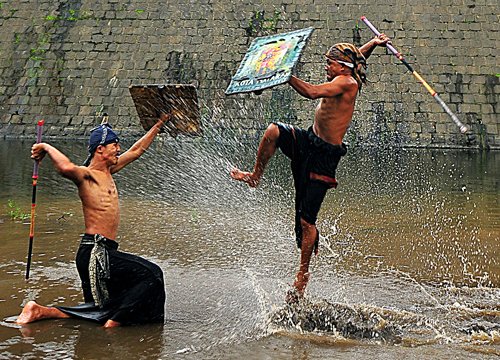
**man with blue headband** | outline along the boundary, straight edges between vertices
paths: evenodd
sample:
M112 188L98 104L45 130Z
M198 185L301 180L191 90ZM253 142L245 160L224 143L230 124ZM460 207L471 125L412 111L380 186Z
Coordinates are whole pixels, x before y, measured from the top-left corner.
M46 143L35 144L32 148L32 158L39 161L48 155L57 171L63 176L73 181L77 186L82 205L85 224L85 233L82 237L76 257L77 269L81 280L85 304L72 307L48 307L40 305L33 301L28 302L16 322L22 324L48 318L80 318L98 322L108 327L139 323L163 322L164 318L165 293L163 273L160 267L150 261L134 255L118 251L117 235L119 220L119 210L118 193L112 175L140 157L149 147L169 117L162 113L156 124L128 150L122 154L118 136L106 122L91 130L88 148L88 156L83 166L79 166L71 162L64 154L54 147Z
M106 146L106 145L119 142L119 138L108 123L106 122L91 130L88 147L88 151L89 153L87 158L82 165L86 166L90 165L90 163L97 148L100 145Z

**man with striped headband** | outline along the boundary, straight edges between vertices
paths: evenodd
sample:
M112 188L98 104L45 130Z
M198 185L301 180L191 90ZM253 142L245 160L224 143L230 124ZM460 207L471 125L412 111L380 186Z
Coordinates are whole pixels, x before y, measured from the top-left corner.
M361 91L362 86L366 81L366 77L365 70L367 66L365 57L358 48L356 48L353 44L347 43L339 43L334 45L333 45L325 55L326 58L345 66L351 70L351 75L356 81L358 83L359 91Z
M47 143L34 144L32 148L32 158L39 161L48 155L57 171L64 177L73 181L77 187L82 204L86 233L82 236L76 258L76 265L81 281L85 304L71 307L56 306L50 307L40 305L33 301L28 301L16 322L22 324L48 318L79 318L93 321L103 324L106 328L138 323L163 322L164 318L165 291L163 273L159 266L141 257L118 250L118 244L115 240L117 235L120 216L118 194L112 175L140 157L149 147L169 117L162 113L159 120L149 131L122 154L118 137L109 124L104 123L91 130L88 147L89 155L83 166L79 166L73 163L59 150Z
M268 162L278 148L290 159L296 193L295 200L295 229L297 245L301 249L300 266L295 279L294 288L287 296L287 301L296 301L303 296L309 277L309 264L312 253L318 251L319 233L315 225L320 207L328 190L337 186L335 174L338 163L348 150L342 140L352 120L356 98L366 80L366 60L377 46L385 46L390 39L382 33L359 48L349 43L338 43L331 47L325 55L326 82L316 85L304 81L294 76L289 80L289 85L302 96L309 99L319 99L315 112L313 125L307 130L283 123L272 123L266 130L259 146L253 171L247 172L234 168L230 174L233 179L245 182L252 187L257 187Z

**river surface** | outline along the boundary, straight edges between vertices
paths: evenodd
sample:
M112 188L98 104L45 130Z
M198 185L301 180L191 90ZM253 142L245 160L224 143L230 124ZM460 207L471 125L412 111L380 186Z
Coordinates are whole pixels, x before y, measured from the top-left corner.
M389 149L373 150L351 149L338 167L339 188L328 193L317 224L321 232L320 252L311 262L312 273L304 303L290 307L283 302L298 267L299 255L293 235L293 205L294 193L287 159L280 154L273 159L259 188L253 189L229 179L228 168L232 163L250 169L257 144L219 143L214 140L157 140L143 157L114 176L120 193L121 221L118 240L121 250L149 258L163 268L167 295L165 324L104 329L93 323L76 320L45 320L19 327L11 322L28 300L50 305L72 305L83 301L74 260L84 222L75 186L55 172L48 158L41 163L37 194L35 239L30 280L24 280L30 220L19 219L30 210L32 189L31 180L33 164L29 157L30 141L0 140L0 359L354 359L479 359L500 357L500 153L457 150ZM65 142L53 142L78 164L85 159L85 141Z

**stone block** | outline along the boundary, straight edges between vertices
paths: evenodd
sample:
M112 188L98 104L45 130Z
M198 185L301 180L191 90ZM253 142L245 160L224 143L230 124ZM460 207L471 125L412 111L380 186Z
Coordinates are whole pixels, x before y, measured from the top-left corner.
M14 124L21 124L23 119L22 115L14 114L10 117L9 123Z
M413 133L421 133L422 131L422 125L419 123L410 123L409 126L410 132Z
M30 96L19 96L18 98L17 96L16 104L19 105L26 105L28 104L30 100Z

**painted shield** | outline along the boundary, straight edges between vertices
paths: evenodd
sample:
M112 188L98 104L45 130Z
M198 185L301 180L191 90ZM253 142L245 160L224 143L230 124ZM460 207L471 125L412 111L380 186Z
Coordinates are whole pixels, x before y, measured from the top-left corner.
M253 40L236 73L225 92L227 95L239 93L259 91L268 88L285 83L290 79L292 71L299 59L302 51L314 29L312 28L307 28L301 30L269 36L257 38Z

